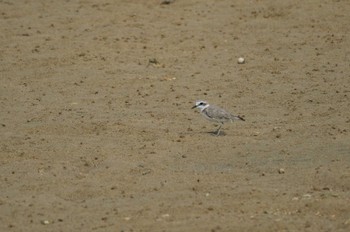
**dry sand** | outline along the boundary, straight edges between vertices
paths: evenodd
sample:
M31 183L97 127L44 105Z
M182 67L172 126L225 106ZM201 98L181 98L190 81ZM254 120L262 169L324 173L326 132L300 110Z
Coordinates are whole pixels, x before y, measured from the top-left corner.
M159 0L109 0L97 1L1 0L0 5L0 72L1 134L0 231L350 231L350 64L350 4L348 0L275 1L271 0L177 0L167 5L161 5ZM199 99L206 100L244 117L246 121L223 126L224 136L210 135L216 126L202 118L191 106ZM246 58L246 64L237 64L238 57Z

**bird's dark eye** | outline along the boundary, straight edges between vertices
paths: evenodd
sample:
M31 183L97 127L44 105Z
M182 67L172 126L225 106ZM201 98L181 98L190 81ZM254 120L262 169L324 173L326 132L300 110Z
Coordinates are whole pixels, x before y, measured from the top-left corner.
M199 105L204 105L204 103L202 102L200 102Z

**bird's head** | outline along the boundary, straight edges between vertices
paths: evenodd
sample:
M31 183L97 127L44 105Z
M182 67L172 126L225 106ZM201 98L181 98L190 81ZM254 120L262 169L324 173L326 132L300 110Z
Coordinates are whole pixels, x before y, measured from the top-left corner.
M210 105L205 101L199 100L198 102L197 100L195 104L192 108L192 109L197 108L201 109L202 110L208 107Z

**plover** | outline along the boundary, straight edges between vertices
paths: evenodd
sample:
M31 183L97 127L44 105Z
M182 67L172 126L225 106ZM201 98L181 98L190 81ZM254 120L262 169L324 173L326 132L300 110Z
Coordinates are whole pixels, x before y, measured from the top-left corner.
M219 127L216 132L215 132L217 136L221 133L220 132L222 125L226 122L233 122L234 120L238 120L245 121L245 119L239 116L232 115L232 114L221 108L213 105L209 105L208 102L200 100L201 101L196 101L195 105L191 108L193 109L196 108L200 108L201 113L207 120L215 122L220 124Z

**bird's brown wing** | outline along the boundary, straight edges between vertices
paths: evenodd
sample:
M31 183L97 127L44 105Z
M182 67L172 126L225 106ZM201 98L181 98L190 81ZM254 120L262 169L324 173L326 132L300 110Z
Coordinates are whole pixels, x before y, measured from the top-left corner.
M216 107L210 107L206 109L207 115L213 119L214 120L218 120L216 121L222 122L229 121L233 119L231 114L224 110L224 109L214 106Z
M236 116L228 112L221 108L214 106L215 107L210 107L206 109L207 116L211 118L212 120L220 122L224 122L236 120L240 120L245 121L245 119L239 116Z

